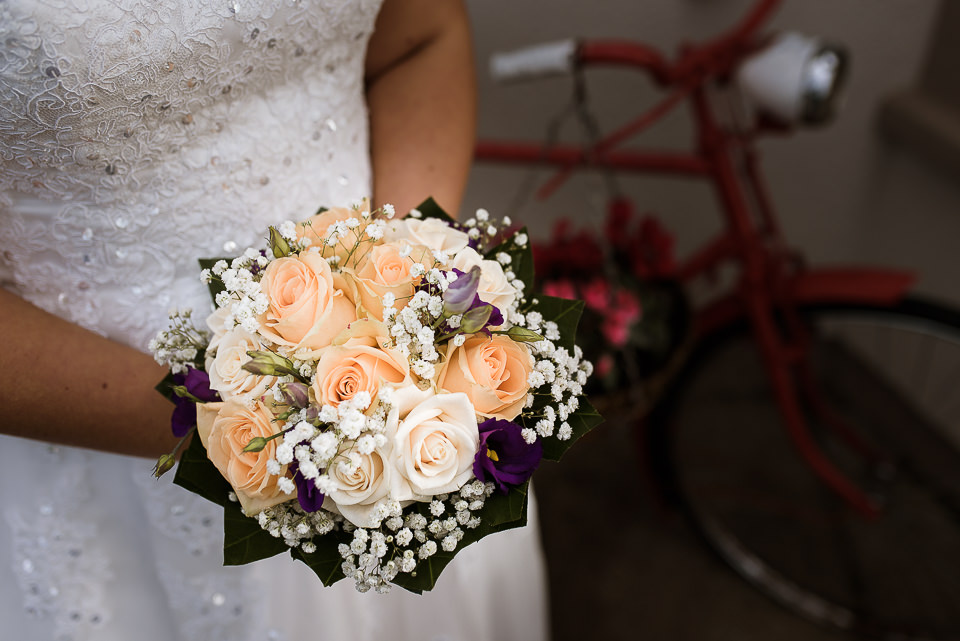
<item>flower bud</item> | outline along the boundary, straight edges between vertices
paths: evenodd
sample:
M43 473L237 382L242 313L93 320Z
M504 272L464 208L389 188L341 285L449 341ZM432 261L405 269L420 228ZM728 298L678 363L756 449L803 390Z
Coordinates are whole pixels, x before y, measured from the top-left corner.
M176 463L176 459L174 455L169 453L161 456L159 458L153 469L153 475L159 479L164 474L172 469Z
M472 334L478 332L486 326L494 309L492 305L485 304L469 310L463 314L462 320L460 326L461 333Z
M287 403L298 408L306 408L309 402L307 386L303 383L298 382L280 383L280 388Z
M186 386L182 385L175 385L170 388L177 398L187 399L194 402L203 402L195 396L190 392Z
M447 316L461 314L470 309L476 295L480 279L480 266L474 266L470 271L461 275L453 282L449 284L443 295L444 311Z
M273 352L267 351L248 351L247 353L252 359L242 366L243 369L257 375L274 376L292 375L299 378L300 374L294 368L293 362Z
M281 258L290 255L292 252L289 244L276 227L270 226L269 229L269 244L275 258Z
M543 336L531 330L518 326L512 326L506 333L512 340L520 342L538 342L544 340Z
M258 436L251 439L247 444L242 451L243 453L258 452L262 451L266 446L268 442L267 438L260 436Z

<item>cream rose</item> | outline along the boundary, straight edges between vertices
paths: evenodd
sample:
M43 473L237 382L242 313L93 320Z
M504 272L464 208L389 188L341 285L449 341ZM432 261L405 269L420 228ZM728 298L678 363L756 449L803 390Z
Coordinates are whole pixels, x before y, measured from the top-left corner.
M409 244L423 246L431 250L443 251L452 256L468 246L469 240L467 234L436 218L417 219L409 217L398 220L390 221L384 240L389 241L406 240Z
M205 366L206 372L210 370L216 350L221 340L227 333L225 326L226 319L229 315L230 311L229 307L219 307L205 319L206 324L211 332L211 338L206 350L205 361Z
M373 336L351 338L341 345L333 345L322 350L311 387L318 403L335 406L354 397L358 392L367 392L371 399L376 399L381 385L385 383L398 384L410 382L409 362L399 351L380 348L386 335L386 328L382 328L384 335L380 340Z
M318 252L304 252L299 255L276 259L267 266L261 281L261 287L269 302L269 307L260 320L260 333L267 339L285 348L291 353L303 349L313 352L329 345L335 336L356 318L356 307L352 292L347 283L339 274L333 274L327 262Z
M513 304L517 296L517 291L507 279L502 267L497 261L484 259L480 254L473 249L468 247L457 254L450 266L468 273L474 266L479 266L481 271L477 292L481 300L494 306L505 316L509 307Z
M490 418L512 420L522 412L529 386L528 378L533 369L534 359L526 345L501 335L489 337L480 333L466 339L462 346L455 347L452 341L447 344L444 362L437 379L437 387L450 392L461 392L467 395L479 415Z
M220 393L225 401L238 396L253 398L261 397L276 381L276 377L257 375L243 369L243 365L251 360L248 351L262 351L264 346L257 336L237 326L229 332L225 333L218 343L215 356L207 369L211 387Z
M347 256L351 254L360 238L361 231L366 227L366 222L352 230L338 240L336 244L329 246L324 245L324 241L329 238L330 225L353 218L363 221L363 214L369 211L369 200L364 199L356 208L336 207L322 212L297 225L297 240L309 239L313 246L320 247L324 257L338 256L341 261L345 261Z
M434 495L458 490L472 477L474 459L479 446L479 434L475 411L466 395L459 393L437 393L419 390L414 384L393 392L393 408L387 420L387 432L392 441L392 456L398 472L409 484L412 495L393 495L398 500L410 499L427 500Z
M404 254L402 242L374 246L366 255L357 269L347 271L355 282L360 302L370 317L379 320L383 320L383 310L382 299L385 294L391 294L395 297L397 309L402 308L413 294L415 285L420 279L414 277L411 271L416 263L414 253L418 259L428 252L423 248Z
M278 476L267 474L267 461L275 456L276 440L269 441L262 451L243 453L244 449L251 439L258 436L269 437L275 433L274 416L264 404L256 403L251 409L236 400L227 402L199 404L197 421L198 433L211 461L233 488L246 515L254 515L267 508L295 497L284 493L277 486ZM281 477L285 472L285 467L281 472Z
M378 448L367 454L359 454L353 441L345 441L342 448L343 454L338 455L326 470L336 488L327 493L324 507L334 508L353 524L362 527L373 527L378 523L374 513L377 503L391 494L392 484L397 473L393 466L388 464L389 456L389 444L386 451ZM335 505L329 506L326 501L332 501Z

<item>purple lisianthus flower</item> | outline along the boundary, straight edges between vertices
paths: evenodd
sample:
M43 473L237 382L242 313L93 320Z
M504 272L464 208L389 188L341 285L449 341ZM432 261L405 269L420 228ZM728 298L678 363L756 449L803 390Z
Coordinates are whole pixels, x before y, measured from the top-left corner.
M196 423L196 406L194 402L186 398L174 397L175 408L171 418L171 429L174 436L180 438L184 436L193 428Z
M505 322L501 312L496 306L491 305L492 311L490 316L485 326L481 331L486 331L489 335L489 330L486 328L493 327L499 327Z
M476 296L481 274L480 266L476 266L467 273L457 269L452 270L457 276L456 280L449 284L443 293L444 311L449 315L462 314L470 309Z
M220 400L219 394L215 391L211 389L209 375L204 371L193 368L188 368L188 371L184 378L183 384L192 395L204 402L211 402Z
M441 328L444 334L455 333L459 330L466 333L475 333L483 330L489 335L489 327L497 327L503 324L504 320L502 314L498 308L482 301L477 291L480 277L480 269L477 265L467 273L455 268L451 270L459 277L443 292L444 306L444 312L450 315L462 314L461 325L455 328L444 322ZM489 308L489 316L486 316L486 308Z
M183 386L194 397L204 402L210 402L220 400L219 394L210 388L209 376L204 371L188 367L188 372L184 374L175 374L173 378L175 386ZM175 407L171 420L171 428L173 435L179 438L185 436L196 424L197 417L196 402L189 398L174 395L173 400Z
M480 443L473 467L474 475L482 482L493 482L502 493L506 494L509 490L508 485L516 486L530 478L542 459L543 447L539 439L530 445L523 439L520 425L501 419L488 419L479 425Z
M306 479L299 471L299 465L297 459L295 458L290 464L288 469L293 473L293 480L297 488L297 496L299 504L304 511L310 513L318 511L322 506L325 496L316 486L312 479Z

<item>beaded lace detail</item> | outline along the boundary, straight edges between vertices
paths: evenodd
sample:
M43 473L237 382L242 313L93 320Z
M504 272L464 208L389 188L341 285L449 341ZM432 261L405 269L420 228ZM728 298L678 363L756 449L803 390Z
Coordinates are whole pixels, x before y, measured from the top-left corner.
M381 0L0 0L0 284L52 313L140 349L166 324L169 306L192 306L201 318L210 304L205 285L199 283L197 258L233 255L258 243L270 224L309 217L320 206L354 202L369 194L370 174L362 73L365 50ZM45 503L4 507L6 525L12 528L16 572L27 610L52 622L59 639L98 638L95 628L111 618L97 588L110 578L109 552L98 546L97 526L81 508L98 497L78 493L76 482L63 495L76 507L55 531L39 510ZM280 632L253 625L239 604L252 602L237 580L215 573L164 568L158 561L159 576L176 612L183 638L280 639ZM142 509L164 539L181 540L185 557L219 555L221 517L211 524L205 510L180 512L182 488L141 487ZM57 466L58 478L44 489L52 504L63 483L82 478L97 455L67 456ZM84 611L75 613L48 592L69 589L76 577L84 577ZM72 538L56 559L37 546L37 527ZM148 476L141 464L135 472Z
M228 255L257 242L268 224L308 216L319 206L357 200L369 191L366 114L363 102L362 69L365 49L379 1L211 0L0 0L0 240L7 277L25 298L72 321L142 348L162 323L170 304L209 305L196 281L196 258Z

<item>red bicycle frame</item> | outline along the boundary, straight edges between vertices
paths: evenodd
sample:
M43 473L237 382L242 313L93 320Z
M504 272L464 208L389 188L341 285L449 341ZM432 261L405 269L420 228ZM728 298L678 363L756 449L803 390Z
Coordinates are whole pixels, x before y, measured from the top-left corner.
M643 114L587 148L569 145L545 147L536 143L482 141L476 148L477 160L558 167L557 173L540 188L539 197L546 197L576 169L585 168L691 177L711 181L720 202L725 228L681 263L674 276L685 283L727 264L740 265L739 279L732 291L697 312L694 330L699 338L742 318L749 321L786 425L795 446L817 476L863 515L875 516L880 508L830 461L814 441L800 406L800 391L809 397L814 408L823 408L804 365L805 339L795 313L798 305L827 302L893 304L903 297L916 278L913 273L875 268L806 268L797 254L787 250L760 171L753 138L771 129L761 123L747 134L726 129L717 121L708 94L714 83L726 81L745 57L763 47L765 40L755 35L781 0L760 0L738 26L714 41L682 48L676 62L669 63L657 50L632 42L585 42L578 45L575 62L581 66L613 65L646 70L657 84L673 91ZM617 148L622 142L639 134L682 103L690 103L698 134L693 152L661 152ZM871 450L824 410L822 417L865 455L872 456Z

